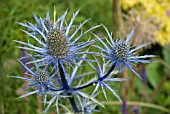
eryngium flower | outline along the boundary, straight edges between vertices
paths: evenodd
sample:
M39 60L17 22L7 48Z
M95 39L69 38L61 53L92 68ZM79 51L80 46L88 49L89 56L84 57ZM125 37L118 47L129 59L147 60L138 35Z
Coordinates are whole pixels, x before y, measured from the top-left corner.
M46 15L46 16L47 17L42 19L41 17L39 18L33 13L34 18L36 22L36 24L33 24L29 22L24 23L18 22L16 23L22 26L27 27L29 32L34 35L41 35L39 33L35 28L35 27L39 30L45 34L46 34L46 32L43 26L45 25L45 26L47 30L51 30L53 26L52 20L50 19L49 10Z
M134 46L130 46L129 43L129 42L131 38L134 33L134 30L132 30L130 34L127 37L125 41L121 39L119 41L117 38L115 43L112 37L112 35L105 26L103 26L108 34L109 40L107 38L106 40L108 44L108 45L97 36L95 35L96 38L103 44L104 48L103 48L99 46L95 46L105 53L105 54L101 55L105 58L106 58L111 61L111 65L115 64L117 69L119 71L123 70L124 66L125 66L138 76L140 78L141 78L139 74L135 71L132 65L134 63L148 63L151 61L149 60L145 60L145 58L155 57L152 55L146 55L142 56L136 55L136 51L141 48L147 45L148 44L144 44L137 46L139 47L134 48Z
M65 11L65 13L54 22L53 23L54 26L50 26L50 29L48 29L49 25L45 23L45 18L43 21L40 17L40 20L34 15L35 18L38 24L39 25L35 25L30 23L29 24L19 23L19 24L28 28L28 31L23 30L21 30L33 38L39 44L36 46L29 43L30 42L27 43L19 41L15 41L28 47L18 47L26 50L30 50L36 52L36 54L32 57L36 58L36 59L28 63L39 63L42 65L48 65L52 63L54 64L52 65L57 65L58 63L62 64L65 62L71 64L76 64L76 60L85 60L89 61L91 60L84 58L79 57L84 54L93 54L93 53L85 51L82 49L90 45L96 41L97 40L91 40L89 39L85 42L81 42L77 43L78 40L87 33L93 29L94 29L100 26L95 26L91 28L84 32L80 30L82 27L89 19L86 20L76 28L74 25L73 27L73 23L79 11L76 12L71 19L70 23L67 25L65 18L67 11ZM47 20L50 22L48 23L52 22L49 17L49 15L47 12ZM75 28L74 30L76 30L74 32L70 33L71 28ZM34 33L32 31L36 32L36 34L32 34ZM80 31L80 34L77 33Z
M24 95L20 96L21 97L19 98L28 96L32 94L38 93L38 98L41 94L45 94L51 90L49 89L51 89L55 88L55 84L54 86L52 79L54 77L55 73L52 75L48 72L45 70L48 68L40 69L38 65L36 63L35 66L36 66L35 69L31 69L29 68L25 65L19 60L19 61L22 65L22 66L28 71L24 73L27 75L29 75L29 77L12 76L10 77L17 78L18 78L23 80L29 83L29 85L24 89L35 88L35 91L29 92Z

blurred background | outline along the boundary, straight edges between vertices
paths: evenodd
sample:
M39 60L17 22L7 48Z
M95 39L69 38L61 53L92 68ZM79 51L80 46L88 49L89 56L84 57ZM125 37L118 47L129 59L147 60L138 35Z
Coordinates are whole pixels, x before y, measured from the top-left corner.
M101 101L105 101L106 109L98 107L101 111L100 113L111 114L166 114L170 113L170 6L170 0L48 0L30 0L32 1L24 0L0 0L0 114L38 114L44 110L43 105L36 95L31 95L30 97L22 99L17 99L17 97L27 92L22 89L26 85L22 80L9 78L9 76L16 75L23 75L22 67L16 59L22 56L23 51L14 47L18 45L11 40L16 40L27 41L28 36L21 32L22 27L16 24L16 22L25 22L27 21L35 23L32 13L34 13L41 17L45 17L47 10L51 12L51 17L53 17L53 7L56 6L57 14L59 16L68 8L69 12L67 16L67 21L71 17L73 12L75 12L79 9L81 9L79 14L75 21L76 25L88 18L92 18L83 28L83 30L102 23L108 27L109 31L113 31L114 37L125 38L134 27L135 29L135 33L131 41L131 44L137 46L144 43L151 42L148 46L140 51L138 54L153 54L158 56L152 60L156 62L144 65L145 64L136 65L136 69L142 76L143 80L141 80L135 76L134 76L132 72L125 70L120 76L128 79L129 81L118 83L117 92L123 100L122 104L116 99L114 95L110 94L107 102L102 95L97 98ZM103 28L94 30L95 33L102 37L106 35ZM55 114L55 108L53 108L47 113L51 114Z

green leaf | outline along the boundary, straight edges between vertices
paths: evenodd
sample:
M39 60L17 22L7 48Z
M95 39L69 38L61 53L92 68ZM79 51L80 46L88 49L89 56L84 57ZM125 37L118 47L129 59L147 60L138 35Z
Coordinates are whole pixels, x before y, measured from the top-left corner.
M146 71L147 77L149 82L154 88L157 87L158 84L161 79L161 76L163 76L163 72L161 70L163 69L160 69L160 64L158 62L154 62L152 63L151 63L147 65L146 66Z
M170 58L169 60L170 56L170 47L166 46L168 47L163 48L163 52L162 50L164 60L165 62L166 63L170 65ZM169 71L169 69L165 67L164 71L165 69L165 72Z

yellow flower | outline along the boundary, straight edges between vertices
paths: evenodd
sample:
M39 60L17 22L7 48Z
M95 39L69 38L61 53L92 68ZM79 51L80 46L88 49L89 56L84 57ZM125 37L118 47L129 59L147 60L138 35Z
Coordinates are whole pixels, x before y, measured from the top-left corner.
M170 43L170 33L165 32L161 31L156 33L157 35L157 39L156 37L157 42L161 44L161 45L165 45Z
M143 8L142 13L143 11L145 15L141 15L141 17L147 16L146 17L149 15L150 17L154 17L155 20L158 24L159 22L159 27L160 31L154 31L154 32L156 35L156 41L162 45L170 44L170 10L169 5L170 7L170 1L168 0L161 0L163 1L154 0L150 1L152 0L121 0L122 9L123 7L126 10L128 10L128 8L134 8L138 11L139 8L137 7L141 7ZM135 6L135 4L140 4L139 6Z
M121 0L120 2L124 9L127 9L134 6L135 4L139 3L140 0Z

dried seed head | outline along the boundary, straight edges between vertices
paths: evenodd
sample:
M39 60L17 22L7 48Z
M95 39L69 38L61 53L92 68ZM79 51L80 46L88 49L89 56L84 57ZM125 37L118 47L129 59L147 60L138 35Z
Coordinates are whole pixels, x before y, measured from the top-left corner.
M48 78L48 73L46 72L38 72L38 74L36 76L36 81L42 84L43 83L47 82Z
M48 37L47 35L48 43L48 53L54 57L57 58L61 58L59 59L65 58L68 54L68 42L65 36L64 35L60 30L54 29L53 31L49 32Z
M115 58L117 61L121 61L125 60L128 56L129 51L129 47L126 43L125 45L125 42L118 42L115 46L115 48L113 50L113 54Z

